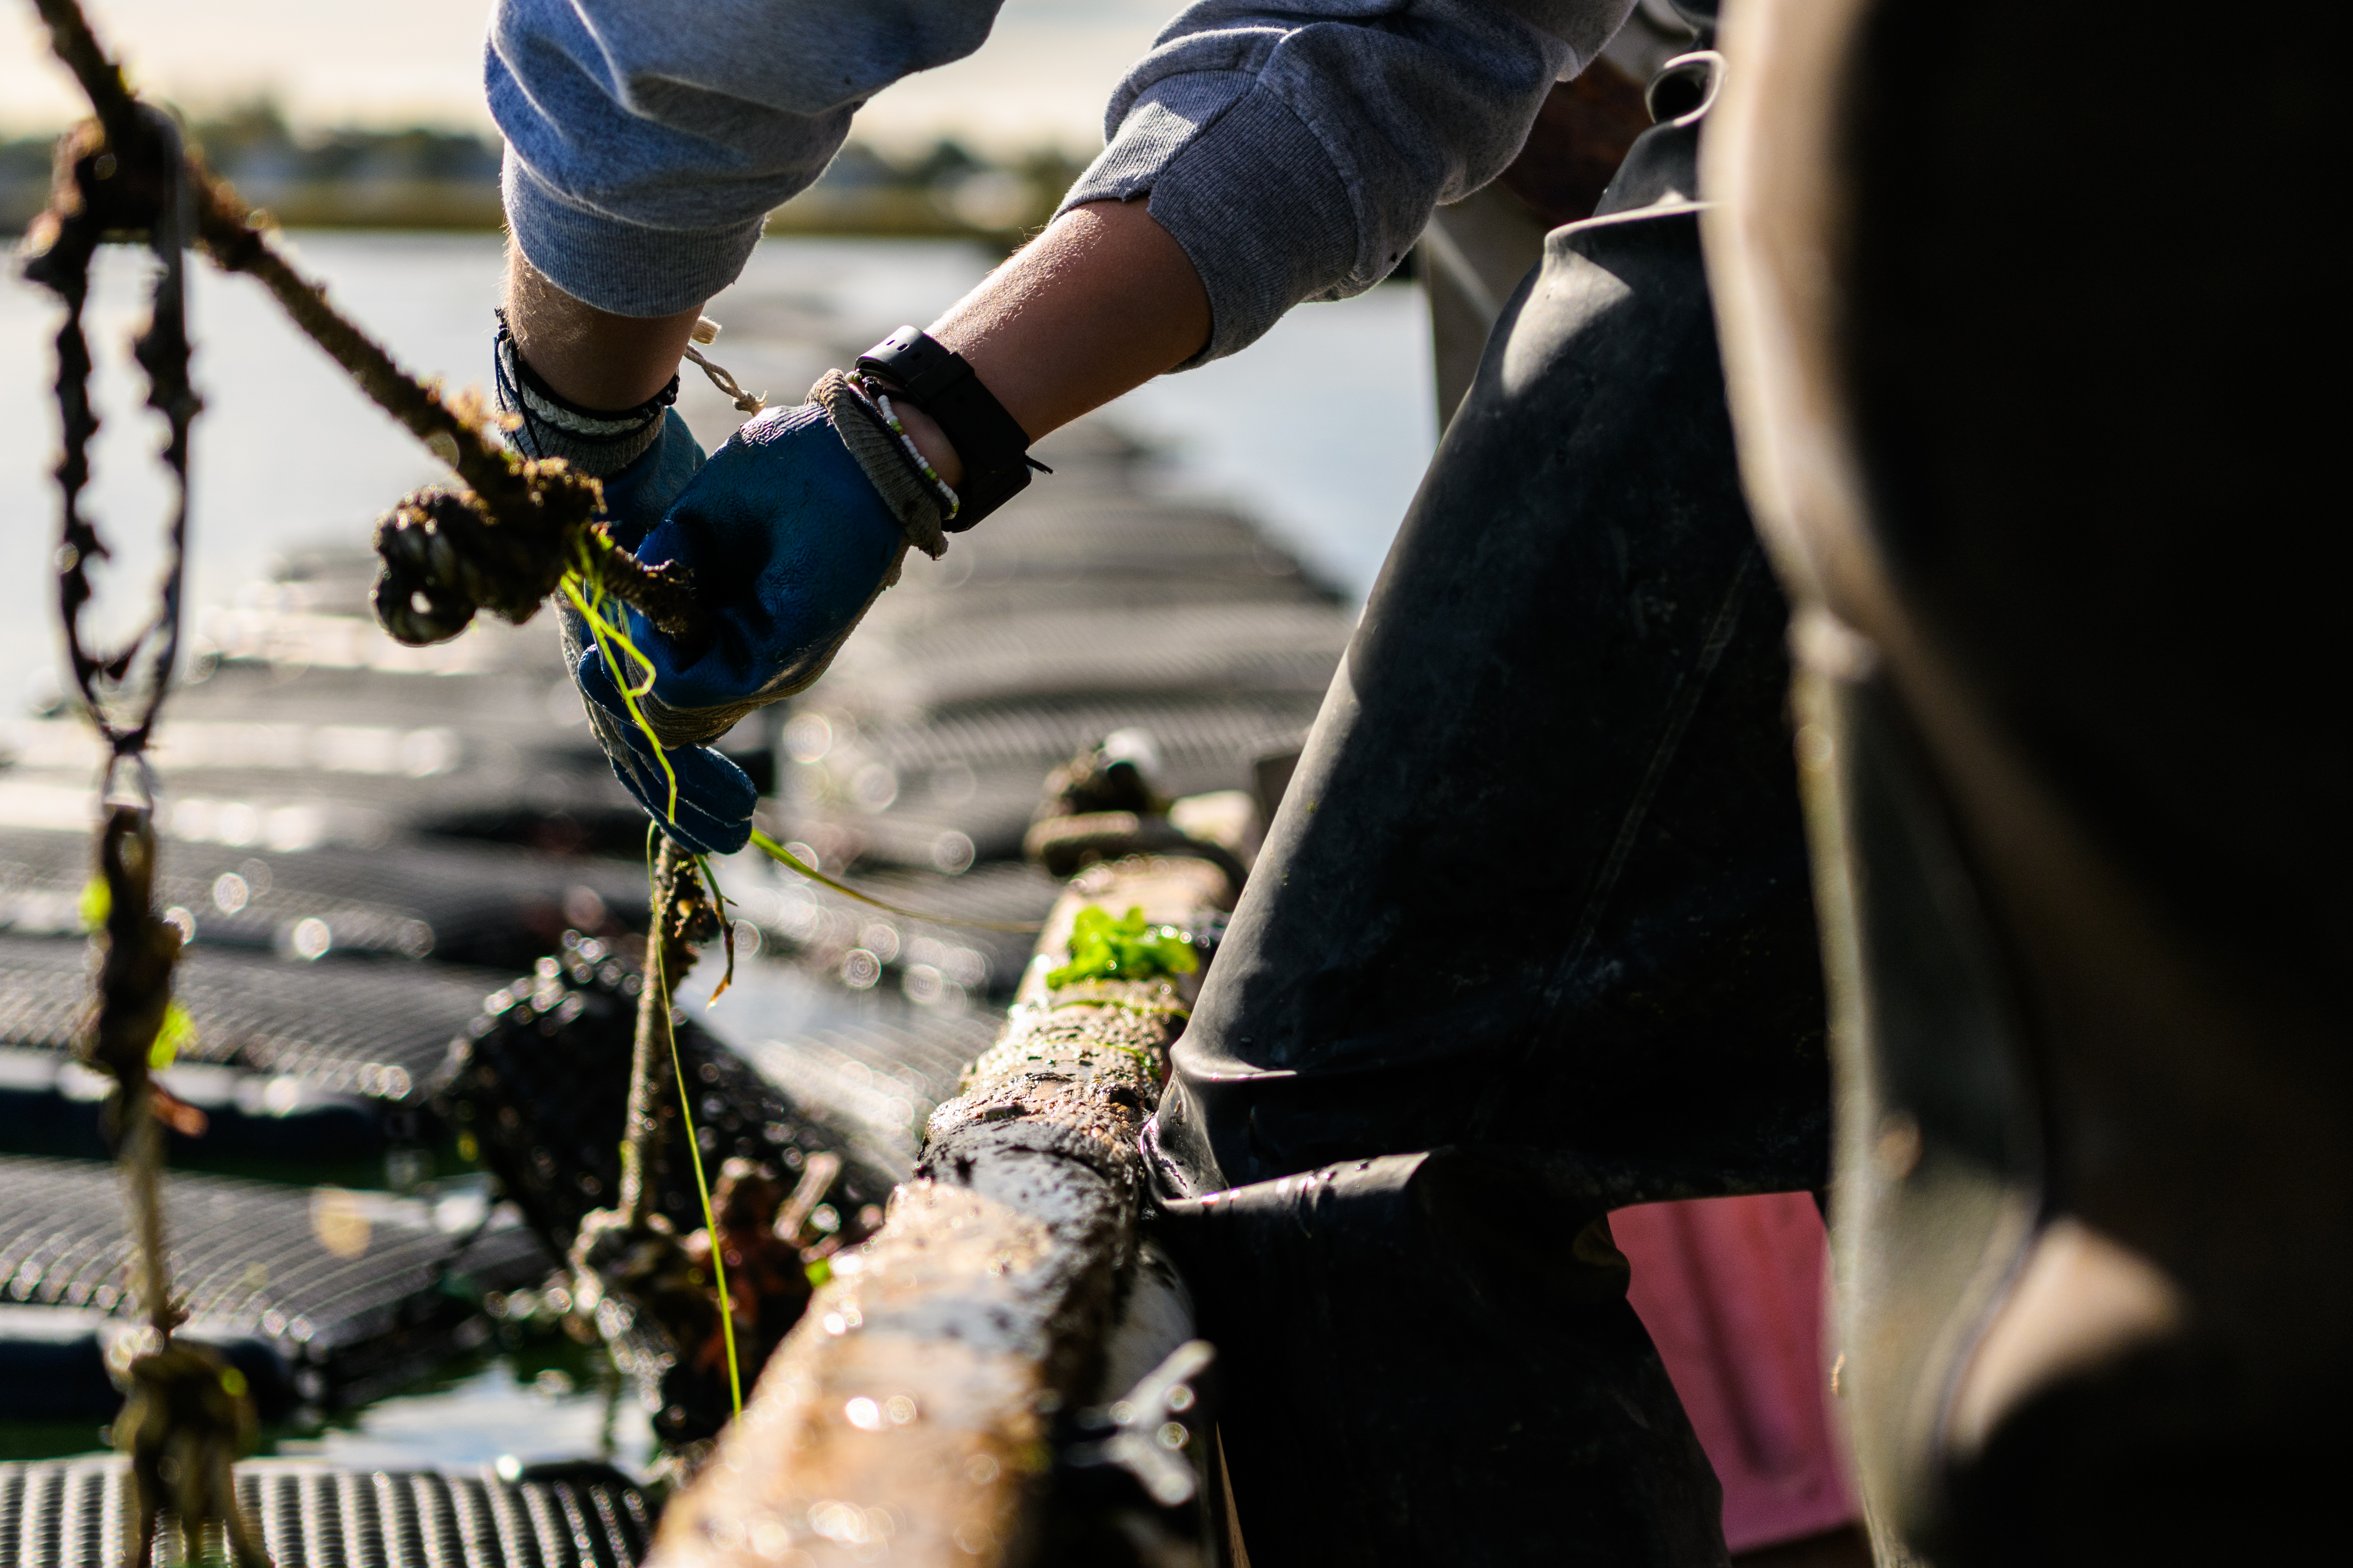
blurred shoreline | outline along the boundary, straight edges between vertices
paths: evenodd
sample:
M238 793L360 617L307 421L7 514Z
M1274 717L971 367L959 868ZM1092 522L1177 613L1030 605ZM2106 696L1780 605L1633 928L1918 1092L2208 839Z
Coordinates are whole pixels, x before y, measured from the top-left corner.
M500 143L468 132L433 129L295 131L274 104L263 100L187 124L190 138L250 203L286 227L494 232L503 227L499 191ZM1009 158L986 159L953 139L942 139L917 157L890 156L860 141L848 143L814 185L770 215L768 235L970 239L1008 247L1042 226L1085 163L1064 151L1046 148ZM31 137L0 142L0 235L18 235L47 203L53 138Z

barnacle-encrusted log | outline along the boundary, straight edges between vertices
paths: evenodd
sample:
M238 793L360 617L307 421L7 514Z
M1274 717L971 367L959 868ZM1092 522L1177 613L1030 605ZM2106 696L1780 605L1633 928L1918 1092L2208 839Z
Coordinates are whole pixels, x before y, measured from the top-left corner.
M1199 973L1047 984L1069 957L1073 923L1082 908L1143 909L1148 921L1194 931L1229 907L1235 891L1227 872L1201 858L1138 858L1091 867L1072 883L1047 924L1002 1037L967 1070L963 1094L934 1113L917 1178L894 1194L883 1228L864 1247L842 1256L700 1479L668 1508L653 1561L670 1568L866 1563L885 1542L892 1563L972 1565L1014 1562L1034 1532L1052 1411L1087 1397L1135 1256L1144 1178L1135 1140L1157 1097Z

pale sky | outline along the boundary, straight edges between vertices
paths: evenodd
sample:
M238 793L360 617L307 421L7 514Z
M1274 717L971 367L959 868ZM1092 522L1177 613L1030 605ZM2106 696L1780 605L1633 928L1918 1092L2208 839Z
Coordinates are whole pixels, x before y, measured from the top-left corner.
M268 92L305 126L433 124L490 129L480 98L480 64L488 0L403 0L357 5L351 0L82 0L102 38L129 66L135 84L198 111ZM973 58L909 79L879 97L860 115L859 132L887 150L921 145L951 132L989 151L1011 152L1054 142L1082 152L1100 146L1102 111L1111 88L1183 0L1007 0L990 41ZM0 12L0 135L51 132L82 111L70 80L50 58L31 6L6 0Z

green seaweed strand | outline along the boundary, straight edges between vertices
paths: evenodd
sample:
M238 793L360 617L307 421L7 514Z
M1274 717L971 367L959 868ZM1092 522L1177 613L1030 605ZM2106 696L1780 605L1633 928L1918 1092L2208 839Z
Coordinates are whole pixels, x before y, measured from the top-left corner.
M676 824L678 784L675 772L663 747L638 705L638 697L650 691L656 671L651 661L626 634L600 612L606 596L584 564L562 579L563 591L581 614L604 657L633 722L648 739L668 784L667 821ZM617 678L623 668L615 648L618 647L643 668L643 684L635 686Z
M833 879L800 860L772 837L754 828L750 835L751 843L777 861L814 881L851 899L901 917L935 924L1017 934L1036 934L1043 929L1042 922L998 921L924 912L885 901Z
M686 1141L706 1232L711 1241L711 1257L719 1300L723 1337L728 1366L733 1414L740 1417L743 1408L740 1371L732 1316L732 1299L726 1283L723 1239L719 1230L700 1152L699 1137L671 1019L671 996L663 954L667 945L659 926L666 914L656 899L656 927L649 937L649 980L658 986L658 1008L673 1068L687 1136ZM656 827L649 825L648 853L649 891L656 888L652 862Z

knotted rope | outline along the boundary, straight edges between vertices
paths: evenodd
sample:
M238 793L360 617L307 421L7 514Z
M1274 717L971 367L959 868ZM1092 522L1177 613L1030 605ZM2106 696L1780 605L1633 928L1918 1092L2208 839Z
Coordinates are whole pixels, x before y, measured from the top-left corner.
M186 526L188 434L200 405L188 382L185 258L195 217L195 194L176 125L131 97L68 0L39 0L59 54L89 88L99 118L66 136L58 147L51 203L27 236L26 276L58 295L67 310L57 338L58 402L65 449L57 471L63 500L57 562L59 608L70 671L84 711L109 749L99 786L106 815L99 836L93 914L102 952L94 1012L79 1053L115 1081L106 1118L118 1147L131 1217L132 1288L145 1312L144 1342L127 1367L131 1394L115 1432L131 1461L136 1521L127 1563L147 1568L167 1501L193 1543L214 1527L246 1568L268 1563L257 1529L238 1510L230 1482L230 1462L253 1436L254 1415L243 1377L213 1351L173 1342L186 1312L172 1289L159 1180L164 1134L153 1070L167 1063L177 1042L170 984L183 934L154 913L154 783L144 755L166 696L179 645ZM111 552L79 505L90 475L88 446L99 425L88 394L92 363L83 324L91 260L100 244L121 237L143 240L159 262L149 323L132 345L149 384L147 405L164 416L170 432L162 456L173 479L158 612L119 649L93 648L81 617L93 595L89 566Z

